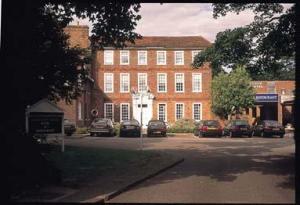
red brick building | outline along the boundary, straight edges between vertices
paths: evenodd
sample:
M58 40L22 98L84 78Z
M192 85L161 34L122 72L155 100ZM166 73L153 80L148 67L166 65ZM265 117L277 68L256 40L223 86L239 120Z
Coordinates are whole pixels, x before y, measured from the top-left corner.
M81 97L73 101L72 105L67 105L62 101L57 104L65 111L65 117L76 122L77 126L88 126L94 117L91 113L92 109L98 111L97 117L106 117L118 122L122 120L135 118L140 121L141 110L140 106L141 100L139 92L146 92L142 98L143 120L144 126L151 119L161 119L171 123L181 118L198 120L215 118L211 111L211 86L212 74L210 66L206 64L198 69L192 69L191 64L194 54L212 45L209 41L200 36L165 37L161 36L145 36L122 50L107 47L102 50L93 51L92 61L90 68L90 80L86 85ZM295 81L253 81L252 83L257 92L255 107L245 111L246 116L251 120L255 118L278 120L284 124L293 123L293 105L294 99ZM90 48L88 26L67 26L65 32L70 35L70 46L79 46L83 48Z
M295 81L252 81L252 84L256 91L255 101L255 107L246 110L246 114L251 118L258 118L266 120L277 120L284 125L288 123L294 124L294 115L293 117L294 109L295 85Z
M202 119L211 119L211 86L212 73L210 66L207 64L197 69L193 69L191 65L193 57L198 52L211 45L209 41L200 36L164 37L160 36L154 37L146 36L122 50L117 50L109 47L96 51L94 62L96 74L96 83L103 94L100 98L103 98L103 108L99 106L99 111L100 117L107 117L117 121L134 118L140 121L140 105L141 101L139 92L149 92L143 96L142 102L143 111L143 125L146 125L150 119L160 119L172 123L181 118L201 120ZM132 93L133 89L137 93Z

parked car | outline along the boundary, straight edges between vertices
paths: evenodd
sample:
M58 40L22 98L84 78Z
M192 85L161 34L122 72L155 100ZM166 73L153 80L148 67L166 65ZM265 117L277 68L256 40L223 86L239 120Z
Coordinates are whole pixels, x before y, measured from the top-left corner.
M282 139L285 133L285 130L283 126L278 122L273 120L261 120L263 121L258 121L253 127L252 135L253 135L264 137L266 136L279 135Z
M217 136L222 137L223 130L220 124L217 120L201 120L200 122L196 123L195 122L195 126L194 135L197 136L202 137L210 135L211 136Z
M243 120L237 119L239 120L231 120L224 128L224 135L229 135L230 137L239 136L245 135L249 137L252 137L252 131L251 127L248 122L249 121Z
M165 123L165 122L158 120L150 120L148 124L147 130L147 134L148 138L150 136L159 135L165 137L166 137L167 127Z
M91 124L90 129L90 136L94 136L95 135L100 136L101 134L105 134L110 136L114 136L115 134L115 133L112 120L104 118L95 118Z
M133 137L140 137L141 131L141 127L138 121L136 120L125 120L127 121L123 121L120 126L120 132L119 136L122 137L126 136Z
M76 130L76 128L75 123L71 121L68 119L64 119L64 132L67 136L71 136Z

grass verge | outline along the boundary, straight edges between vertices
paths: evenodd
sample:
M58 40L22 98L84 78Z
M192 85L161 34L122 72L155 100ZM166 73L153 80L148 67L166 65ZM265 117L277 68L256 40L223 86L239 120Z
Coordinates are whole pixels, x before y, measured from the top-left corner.
M148 151L124 150L97 148L78 147L72 146L66 146L64 154L60 152L60 146L54 146L51 152L45 156L56 165L62 172L63 186L74 188L80 188L80 186L91 181L96 177L103 177L122 176L126 177L128 174L136 176L141 176L155 171L174 162L178 159L171 155L165 154L167 153Z

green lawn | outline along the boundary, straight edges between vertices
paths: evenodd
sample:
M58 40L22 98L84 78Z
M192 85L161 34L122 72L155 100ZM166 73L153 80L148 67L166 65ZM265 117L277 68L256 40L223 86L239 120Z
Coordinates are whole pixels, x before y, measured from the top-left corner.
M66 146L64 154L60 151L61 147L59 146L54 146L52 151L45 156L50 160L62 171L63 186L76 187L89 181L98 176L112 176L128 174L140 176L153 172L171 163L176 160L173 156L162 153L147 151L123 150L109 149Z

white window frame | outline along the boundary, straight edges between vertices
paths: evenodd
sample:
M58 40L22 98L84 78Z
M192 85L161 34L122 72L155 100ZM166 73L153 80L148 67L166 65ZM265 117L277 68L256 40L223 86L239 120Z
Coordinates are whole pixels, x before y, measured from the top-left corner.
M128 73L120 73L120 93L129 93L130 91L130 74ZM128 90L127 91L123 89L122 84L123 86L122 82L123 83L122 79L122 75L124 75L128 76Z
M114 63L114 51L112 50L104 50L104 58L103 62L104 60L104 65L113 65ZM106 61L108 53L113 53L111 54L112 56L112 57L110 61Z
M104 93L113 93L114 91L114 74L112 73L104 73L104 87L103 85L104 89ZM108 76L112 76L112 90L111 91L107 91L106 82L106 77Z
M176 114L177 110L177 106L178 104L182 104L183 106L181 107L183 107L182 111L183 109L182 114L182 118L181 119L184 119L185 115L184 110L185 112L185 110L184 106L185 108L184 103L175 103L175 110L174 108L175 112L175 119L176 121L180 119L178 119L177 120L177 115Z
M192 64L194 62L194 58L197 54L201 52L203 50L193 50L192 53Z
M197 93L203 92L202 91L202 73L192 73L192 92ZM195 76L200 76L200 90L195 90L194 77Z
M138 73L138 92L147 92L147 90L145 91L141 91L140 88L140 76L145 75L146 77L146 90L148 87L148 77L147 73Z
M104 118L107 118L106 107L108 105L112 105L112 119L110 120L114 121L114 104L112 103L104 103Z
M174 64L177 65L184 65L184 51L174 51ZM177 58L176 54L178 53L181 53L182 58L182 62L180 63L176 63Z
M202 120L202 109L203 111L202 107L202 103L200 102L196 102L194 103L193 103L192 107L193 105L192 110L192 119L194 119L195 121L194 114L195 113L194 106L195 104L199 104L200 106L200 120L195 120L198 121Z
M122 110L122 106L125 105L129 106L128 107L128 120L132 119L130 117L130 103L120 103L120 122L124 121L123 120L122 118L123 118Z
M78 113L78 120L82 120L82 104L79 100L77 106L78 111L77 109Z
M138 65L147 65L147 54L148 54L146 50L140 50L142 51L138 51ZM145 63L141 63L140 60L140 55L142 54L139 54L143 52L145 52Z
M130 51L128 50L120 50L120 65L129 65L130 63ZM126 63L122 62L122 57L124 56L128 58L128 62Z
M157 73L157 92L160 93L166 93L167 91L167 81L168 81L167 77L167 73ZM159 88L159 75L164 75L165 77L165 90L164 91L160 91Z
M167 103L163 102L159 102L158 104L157 102L157 118L159 121L159 105L165 105L165 114L164 112L165 116L165 121L163 122L167 122L167 112L168 114L167 109Z
M157 59L157 65L166 65L167 64L167 60L166 51L156 51L157 57L156 55ZM158 58L159 60L158 55L159 57L159 53L163 53L165 61L163 63L159 63Z
M175 73L175 79L174 77L175 85L175 92L178 93L184 93L185 89L185 77L184 73ZM183 90L181 91L177 91L176 82L176 76L179 75L183 75Z

